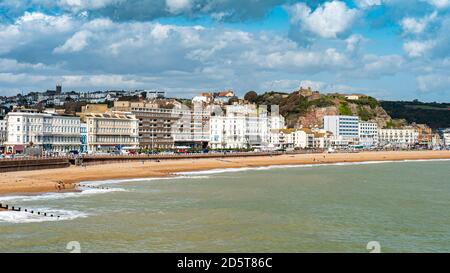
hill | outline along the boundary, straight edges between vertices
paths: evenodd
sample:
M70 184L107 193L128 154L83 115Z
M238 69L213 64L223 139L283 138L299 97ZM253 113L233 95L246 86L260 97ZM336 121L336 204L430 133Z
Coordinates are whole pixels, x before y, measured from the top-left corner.
M434 129L439 128L450 128L450 103L426 103L415 100L413 101L380 101L381 106L385 109L390 116L395 119L403 119L410 123L424 123Z
M385 127L392 119L376 99L369 96L361 95L356 99L348 99L344 94L321 94L310 89L301 89L292 93L272 92L268 92L257 96L254 102L261 105L279 105L280 109L280 114L284 116L288 127L300 127L301 125L305 127L319 127L323 126L323 116L328 115L356 115L365 121L372 121L377 122L380 127Z

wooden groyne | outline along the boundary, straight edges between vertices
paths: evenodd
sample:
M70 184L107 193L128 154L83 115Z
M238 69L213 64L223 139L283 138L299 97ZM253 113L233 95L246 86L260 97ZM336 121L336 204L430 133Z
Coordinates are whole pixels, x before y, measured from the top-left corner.
M107 190L108 190L111 188L100 186L87 185L79 184L74 184L75 187L82 188L98 189Z
M5 172L25 171L32 170L47 169L62 168L69 167L70 163L69 158L35 158L31 159L0 159L0 173Z
M59 219L60 217L60 216L50 213L34 210L29 209L16 206L13 206L5 204L0 203L0 211L9 211L24 212L28 213L45 217L47 217Z

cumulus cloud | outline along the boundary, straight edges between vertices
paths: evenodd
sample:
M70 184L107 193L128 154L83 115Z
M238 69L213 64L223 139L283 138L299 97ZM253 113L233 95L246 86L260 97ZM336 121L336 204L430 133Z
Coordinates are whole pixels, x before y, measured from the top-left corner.
M404 43L403 48L409 57L418 57L422 56L435 46L435 42L433 41L409 41Z
M429 3L437 8L442 9L450 7L450 0L427 0L428 2Z
M54 49L54 53L58 53L77 52L83 50L87 45L88 47L88 39L92 34L91 32L87 31L80 31L76 33L70 38L61 46Z
M409 33L418 34L423 33L427 26L437 18L437 12L433 12L433 13L422 18L415 18L407 17L403 19L400 23L405 33Z
M171 13L176 13L174 14L184 11L189 10L191 6L191 0L166 0L166 4L168 9Z
M55 9L74 14L80 14L87 15L91 18L107 17L115 21L125 21L130 20L145 21L177 15L185 15L191 17L199 17L209 16L214 19L231 22L263 18L276 6L287 4L291 4L298 1L292 0L250 0L246 1L238 0L125 0L25 0L21 1L11 0L2 0L0 3L0 8L4 8L7 12L8 18L14 18L14 16L19 16L28 10L38 8L44 10L50 10ZM324 2L328 0L306 0L302 2L316 4Z
M71 17L66 15L58 16L52 16L37 12L26 12L23 16L19 17L13 24L0 24L0 54L9 52L14 49L28 44L33 41L56 38L60 35L63 35L71 32L78 23L74 21Z
M368 75L372 75L373 76L383 74L393 74L399 72L405 62L401 56L397 55L384 55L380 56L372 54L367 54L363 56L363 69L362 71Z
M268 79L276 80L288 76L295 77L313 75L326 71L332 74L355 70L359 64L350 56L346 50L331 46L324 48L302 48L288 38L273 32L251 32L220 27L182 26L152 22L115 22L109 19L86 20L64 15L47 17L33 14L35 18L32 24L28 24L26 18L19 18L11 25L16 31L16 35L22 42L22 48L10 47L0 57L0 73L4 73L2 82L4 88L12 87L15 78L18 85L25 75L33 76L32 91L39 87L46 88L56 82L61 82L69 88L148 88L161 88L176 92L197 92L208 88L217 89L226 87L244 90L255 88ZM70 22L71 29L61 28L56 24L60 19ZM346 43L356 44L362 37L356 36ZM53 21L44 33L40 25ZM34 54L25 54L32 48ZM6 82L6 73L12 78ZM22 87L27 88L28 84Z
M345 40L346 44L346 47L347 51L352 52L354 52L358 50L360 46L365 40L363 36L359 34L353 34Z
M395 75L401 73L413 80L420 75L445 75L450 66L448 59L450 52L450 22L446 9L448 1L371 0L355 0L354 5L342 0L309 0L305 1L287 0L127 0L26 0L22 1L0 0L0 92L22 88L28 90L41 90L60 82L72 89L109 88L157 88L186 95L209 89L233 88L238 90L275 87L280 88L309 83L322 89L368 85L381 90L388 84L399 85ZM241 23L250 20L263 20L276 6L283 6L288 13L291 27L288 35L277 29L264 30L264 24L259 28L243 28ZM394 27L402 45L383 48L385 35L392 39L392 28L382 29L388 25ZM157 18L174 17L171 25ZM431 81L421 77L421 86L429 86ZM377 35L371 35L372 28L377 28ZM445 82L441 76L435 76L437 81ZM402 48L405 56L397 55ZM382 19L379 13L380 9L384 12ZM228 22L224 26L216 22Z
M327 2L313 10L304 3L299 3L289 7L287 9L290 15L292 23L296 24L305 31L313 33L324 38L336 38L341 34L348 31L358 16L358 10L349 8L344 2L336 1Z
M103 8L109 5L113 4L117 4L120 0L57 0L55 4L62 8L73 10L73 11L88 10Z
M358 6L362 8L366 8L374 6L378 6L382 4L384 2L381 0L357 0L355 1Z

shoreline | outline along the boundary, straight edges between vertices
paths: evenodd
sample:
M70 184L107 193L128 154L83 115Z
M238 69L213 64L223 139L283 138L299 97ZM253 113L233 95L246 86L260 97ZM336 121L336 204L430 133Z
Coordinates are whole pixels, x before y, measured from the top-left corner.
M316 165L346 163L357 163L375 161L380 162L415 160L450 159L450 151L390 151L386 152L335 153L309 154L289 154L259 157L251 157L241 158L235 157L208 159L181 159L173 160L137 162L127 162L81 167L72 166L64 169L54 169L0 173L0 195L35 194L54 192L64 192L75 190L75 184L82 182L92 182L110 180L118 180L174 177L180 174L219 169L242 168L252 168L276 166L287 166Z

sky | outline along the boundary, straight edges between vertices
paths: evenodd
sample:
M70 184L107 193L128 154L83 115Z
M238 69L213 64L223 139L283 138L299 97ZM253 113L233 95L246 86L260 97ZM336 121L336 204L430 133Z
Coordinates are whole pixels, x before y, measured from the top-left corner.
M51 89L59 82L65 91L124 90L146 89L167 91L170 96L191 97L201 92L231 89L241 96L251 89L261 93L267 91L293 91L302 86L325 92L364 93L385 100L413 100L450 102L450 0L308 0L304 1L282 0L125 0L0 0L0 95L4 96Z

